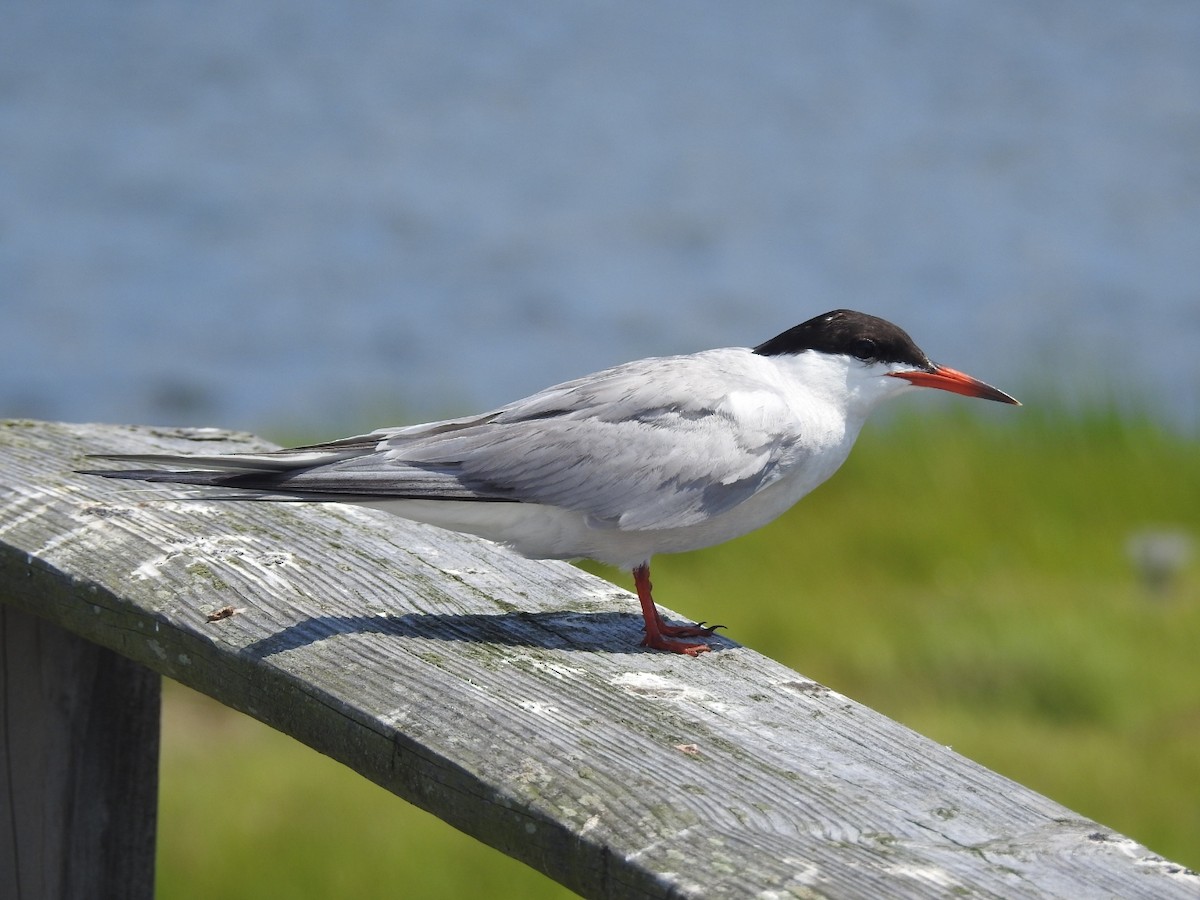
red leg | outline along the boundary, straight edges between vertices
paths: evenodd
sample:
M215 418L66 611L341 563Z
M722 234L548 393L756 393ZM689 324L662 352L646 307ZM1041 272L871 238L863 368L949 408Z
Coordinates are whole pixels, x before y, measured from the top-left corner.
M671 639L677 637L702 636L713 634L713 629L699 626L672 626L665 623L658 612L652 597L652 587L649 575L649 563L637 567L633 571L635 585L644 617L646 634L641 646L695 656L710 649L709 645L704 643L691 643Z

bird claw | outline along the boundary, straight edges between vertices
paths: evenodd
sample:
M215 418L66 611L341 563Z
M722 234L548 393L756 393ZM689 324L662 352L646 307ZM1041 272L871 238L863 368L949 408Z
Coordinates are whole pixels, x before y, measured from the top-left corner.
M710 652L711 648L707 644L678 641L662 635L653 636L648 635L641 641L641 646L653 649L677 653L695 657L704 652Z
M671 637L704 637L713 635L717 628L726 627L721 625L707 626L704 621L688 626L679 626L660 623L659 627L662 634Z
M711 637L720 625L708 626L703 622L685 626L671 625L659 620L654 634L648 633L641 643L644 647L695 656L711 651L711 647L705 643L681 641L676 638L699 637Z

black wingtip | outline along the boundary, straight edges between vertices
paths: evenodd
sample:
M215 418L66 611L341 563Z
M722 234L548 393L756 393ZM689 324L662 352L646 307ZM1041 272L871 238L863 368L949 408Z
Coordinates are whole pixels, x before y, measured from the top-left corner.
M169 471L158 469L135 469L131 470L113 469L75 469L77 474L115 479L162 483L188 484L207 486L219 486L228 485L231 477L228 473L208 471Z
M153 474L150 470L125 470L81 469L77 469L73 472L79 475L105 477L106 478L138 480L152 480L146 476Z

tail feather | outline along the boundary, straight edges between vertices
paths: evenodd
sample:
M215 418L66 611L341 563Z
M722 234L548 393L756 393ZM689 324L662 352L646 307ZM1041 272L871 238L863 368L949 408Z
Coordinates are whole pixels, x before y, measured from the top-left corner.
M327 464L359 455L364 451L357 449L325 449L314 447L253 454L190 455L154 454L96 454L89 457L127 463L141 463L160 466L180 466L206 470L233 472L281 472L323 464Z
M145 469L113 470L94 469L90 470L77 470L78 474L116 479L223 487L237 487L252 480L257 483L245 485L254 488L266 486L270 479L261 472L251 471L236 472L200 470L171 471L160 469Z
M283 469L110 469L79 470L80 474L116 479L231 489L237 491L236 495L206 496L201 499L286 500L360 503L381 500L419 499L432 500L510 501L517 499L501 488L474 487L463 484L454 474L434 468L399 466L393 469L345 469L338 466L322 467L290 467ZM175 459L171 457L149 457L153 462L165 462ZM190 463L193 457L182 457L179 462Z
M158 468L102 469L82 470L82 474L118 479L233 489L239 493L232 496L208 497L203 499L291 500L314 500L330 502L366 502L382 499L422 499L492 501L516 501L512 491L503 486L464 480L454 463L427 465L400 462L378 453L380 434L371 434L323 444L269 452L210 455L135 454L98 454L91 458L152 465Z

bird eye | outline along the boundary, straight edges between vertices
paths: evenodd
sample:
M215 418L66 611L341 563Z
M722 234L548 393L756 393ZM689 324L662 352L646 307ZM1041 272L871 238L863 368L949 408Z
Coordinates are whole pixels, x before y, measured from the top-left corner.
M876 358L878 351L877 343L873 340L868 338L863 338L854 342L851 351L853 355L857 358L864 361L870 361Z

